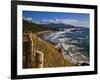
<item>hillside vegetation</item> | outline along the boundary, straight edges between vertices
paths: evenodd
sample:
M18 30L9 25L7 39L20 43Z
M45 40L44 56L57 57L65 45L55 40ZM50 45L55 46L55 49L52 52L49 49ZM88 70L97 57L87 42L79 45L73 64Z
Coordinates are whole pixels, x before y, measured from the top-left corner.
M72 66L72 65L69 61L65 60L62 54L63 53L61 53L50 43L45 41L33 34L32 39L34 44L33 45L35 50L38 50L42 52L43 54L44 52L44 67L61 67L68 66Z
M48 27L41 25L33 23L23 20L23 32L31 32L29 31L34 32L38 32L43 31L50 30Z
M63 54L54 47L54 45L53 45L49 42L46 41L42 39L36 35L37 33L42 31L51 30L45 27L43 27L40 25L35 24L27 22L28 21L23 21L23 32L26 33L31 31L32 32L32 36L31 36L33 44L33 49L34 47L33 51L34 49L33 53L30 54L33 55L36 50L41 51L44 55L44 62L43 67L61 67L68 66L72 66L74 65L69 62L70 61L65 60ZM35 59L34 61L35 57L33 56L29 56L29 57L31 60L31 65L30 62L28 62L31 67L23 67L26 68L35 68ZM29 52L31 52L30 50ZM27 54L29 54L28 52Z

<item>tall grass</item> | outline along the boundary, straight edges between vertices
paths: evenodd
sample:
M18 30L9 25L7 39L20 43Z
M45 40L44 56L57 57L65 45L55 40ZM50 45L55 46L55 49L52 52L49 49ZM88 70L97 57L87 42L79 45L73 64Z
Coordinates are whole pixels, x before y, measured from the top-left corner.
M34 50L33 48L34 51L33 52L36 50L41 51L44 55L44 67L61 67L68 66L72 66L72 64L68 61L64 59L63 54L56 49L51 43L47 42L44 40L38 37L34 34L32 35L33 45ZM33 59L34 59L34 55L33 57L31 56L29 56ZM34 60L32 60L33 62L32 63L34 64L35 63ZM35 53L30 53L33 54ZM35 66L33 66L33 67L34 67Z

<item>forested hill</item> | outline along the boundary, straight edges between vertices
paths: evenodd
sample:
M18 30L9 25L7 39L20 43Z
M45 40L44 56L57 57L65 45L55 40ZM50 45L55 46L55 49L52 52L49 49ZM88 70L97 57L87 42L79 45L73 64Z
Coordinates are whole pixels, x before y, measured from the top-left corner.
M29 22L25 20L23 20L23 32L29 32L29 31L33 32L37 32L49 30L51 29L47 27L42 25L30 22Z

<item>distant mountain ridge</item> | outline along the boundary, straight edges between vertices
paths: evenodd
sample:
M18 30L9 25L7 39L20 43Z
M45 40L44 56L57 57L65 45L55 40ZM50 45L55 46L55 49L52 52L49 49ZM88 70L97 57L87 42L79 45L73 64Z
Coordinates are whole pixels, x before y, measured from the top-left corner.
M64 30L65 29L75 28L76 29L80 30L80 29L90 29L86 27L83 27L83 26L75 26L70 24L63 24L63 23L48 23L48 24L45 24L45 23L43 24L42 23L36 23L36 22L33 22L29 20L23 20L24 23L25 23L25 25L27 24L27 25L31 25L27 27L24 27L25 30L27 28L28 30L33 30L34 31L34 30L37 30L38 31L38 30L40 31L40 30ZM32 29L32 28L34 28ZM35 28L35 29L34 29Z
M28 22L27 20L23 20L23 32L31 32L29 31L33 32L37 32L49 30L51 29L42 25L36 24L37 23Z
M49 27L49 28L58 30L63 29L76 28L75 26L69 24L67 25L60 23L51 23L47 24L44 24L44 25Z

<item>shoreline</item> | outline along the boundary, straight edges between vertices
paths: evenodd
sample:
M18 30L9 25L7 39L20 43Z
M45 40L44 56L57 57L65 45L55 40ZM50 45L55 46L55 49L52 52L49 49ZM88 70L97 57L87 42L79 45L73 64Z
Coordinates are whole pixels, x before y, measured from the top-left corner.
M59 47L57 49L60 50L64 57L64 59L70 61L73 64L81 66L81 64L86 63L86 65L89 65L89 62L87 56L84 55L79 52L77 52L73 54L72 52L71 55L69 53L67 54L68 50L66 50L66 48L63 49L63 47L64 45L62 45L62 47L59 48ZM55 43L52 42L52 41L49 40L46 40L46 41L49 41L50 43L53 44L53 46L56 48L57 45L61 45L62 43L60 44L60 42L57 43L56 46ZM42 34L45 34L45 33L51 32L51 31L45 31ZM44 41L45 39L42 38ZM67 47L69 47L68 45ZM66 57L68 57L66 58ZM58 41L59 41L59 40ZM74 45L75 46L75 45ZM65 46L66 47L66 46ZM67 55L66 54L67 54ZM68 59L67 59L68 58ZM76 58L76 59L75 59Z

